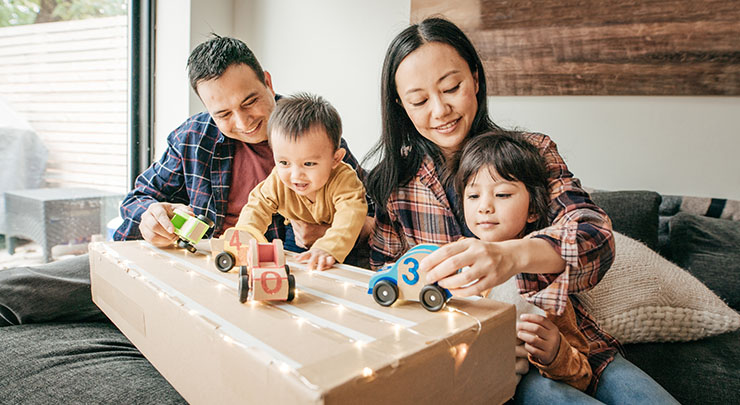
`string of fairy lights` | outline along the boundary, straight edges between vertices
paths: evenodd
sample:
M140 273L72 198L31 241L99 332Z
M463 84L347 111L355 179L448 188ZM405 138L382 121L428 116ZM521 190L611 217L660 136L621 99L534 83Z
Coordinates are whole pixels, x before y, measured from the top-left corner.
M125 258L107 243L95 243L102 246L102 251L131 277L140 281L155 292L157 296L183 308L189 315L213 328L215 333L226 343L247 351L267 365L277 368L282 374L291 375L296 378L309 389L318 391L319 387L299 372L304 365L279 351L269 344L248 333L159 279L134 262ZM388 325L395 339L400 339L402 332L417 336L427 344L442 340L448 341L445 337L427 336L413 328L419 324L383 311L365 306L344 298L305 286L296 286L296 301L300 294L308 294L316 298L323 305L333 306L339 314L350 311L372 317L382 324ZM368 344L376 341L375 337L359 332L309 312L289 303L252 301L245 303L251 307L266 305L284 312L294 319L300 329L305 326L331 331L336 335L343 337L358 350L367 350ZM150 255L164 260L173 267L185 272L191 278L200 277L210 282L219 293L236 294L236 282L223 275L207 270L211 257L203 261L203 267L142 241L138 242ZM452 329L461 323L455 317L460 316L473 320L475 333L464 343L450 344L449 352L454 360L456 371L465 359L471 346L479 335L482 327L479 318L448 304L445 315L450 336L458 332ZM368 283L325 271L313 271L298 263L290 262L291 269L303 270L310 278L315 276L336 282L347 296L348 289L360 288L365 295ZM367 364L358 371L358 377L370 380L377 376L378 370ZM390 364L377 364L386 372L393 372L401 364L397 361ZM340 269L358 273L367 272L368 280L370 272L344 265L334 265Z

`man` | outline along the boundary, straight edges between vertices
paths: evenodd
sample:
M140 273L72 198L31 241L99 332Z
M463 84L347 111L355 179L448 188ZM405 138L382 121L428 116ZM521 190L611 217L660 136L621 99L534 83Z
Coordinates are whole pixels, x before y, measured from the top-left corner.
M276 104L270 74L262 70L254 55L241 41L217 36L195 48L188 61L190 81L208 111L193 115L168 136L168 149L161 158L137 178L134 188L122 203L121 212L124 222L114 235L117 240L142 238L157 246L171 245L175 238L169 219L175 207L183 207L196 214L204 214L215 222L215 236L235 223L251 189L268 175L274 164L266 133L267 120ZM91 301L88 259L87 255L36 267L22 267L0 271L0 326L17 325L0 328L0 347L14 349L0 351L0 380L4 382L4 398L11 401L50 402L54 399L83 403L120 402L182 403L182 399L127 340L109 323L95 323L108 320ZM273 224L266 234L267 238L286 237L286 247L307 247L324 233L325 227L292 222L295 234L284 227L282 219L274 216ZM363 174L356 161L348 152L345 160ZM60 341L65 351L59 351Z
M123 240L141 237L157 246L169 245L176 239L170 219L175 208L180 207L208 217L215 222L215 237L236 223L241 209L246 203L249 192L270 173L274 165L272 153L267 142L267 121L275 106L275 95L270 74L262 69L254 55L244 43L236 39L217 36L195 48L188 61L188 71L191 85L208 111L194 115L168 136L168 148L163 157L138 177L134 189L123 202L121 211L124 222L116 233L115 240ZM282 218L276 217L266 235L269 240L278 237L286 240L285 247L294 251L298 247L305 248L322 235L326 227L295 223L298 233L296 246L292 229L284 230ZM344 160L358 171L358 175L363 178L362 170L342 139L341 147L348 151Z

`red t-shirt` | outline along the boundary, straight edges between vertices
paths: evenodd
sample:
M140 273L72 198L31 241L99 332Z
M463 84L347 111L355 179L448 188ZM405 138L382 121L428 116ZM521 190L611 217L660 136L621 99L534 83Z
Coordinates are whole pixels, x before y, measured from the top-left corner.
M272 170L274 166L274 162L271 149L267 141L256 144L252 144L241 142L235 142L235 150L227 209L224 230L234 226L237 222L240 213L243 206L247 203L249 194L255 186L264 180Z

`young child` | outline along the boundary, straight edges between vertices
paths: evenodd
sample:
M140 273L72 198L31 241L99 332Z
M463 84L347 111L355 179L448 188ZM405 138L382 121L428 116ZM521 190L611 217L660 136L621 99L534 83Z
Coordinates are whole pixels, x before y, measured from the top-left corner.
M328 102L318 96L301 93L279 100L268 121L268 139L273 151L275 167L267 178L253 189L249 196L247 204L243 207L235 228L248 232L260 242L267 242L263 236L272 219L273 214L278 213L288 220L298 220L314 224L329 224L331 228L311 246L310 250L297 256L297 261L308 262L310 267L322 270L344 260L354 245L361 231L367 212L364 187L354 170L342 160L346 151L339 147L342 132L340 115Z
M544 162L536 147L522 138L508 135L484 134L471 139L461 151L459 169L455 179L456 192L463 198L462 207L466 224L470 231L482 241L497 242L523 237L530 232L547 226L548 194L548 178ZM529 361L546 377L566 383L582 391L588 387L593 373L587 359L589 347L585 337L578 329L572 304L569 299L567 309L561 317L547 312L546 317L530 313L521 314L517 323L517 337L523 341ZM516 285L514 277L505 283L493 289L488 297L499 299L506 295L523 301L519 293L506 293L507 288L513 291ZM522 305L517 305L518 313L522 312Z

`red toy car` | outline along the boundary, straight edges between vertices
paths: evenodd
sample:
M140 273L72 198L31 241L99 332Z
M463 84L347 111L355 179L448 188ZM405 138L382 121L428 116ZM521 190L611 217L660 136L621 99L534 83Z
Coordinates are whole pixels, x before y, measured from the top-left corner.
M273 240L272 243L259 243L246 232L230 228L218 240L212 240L211 245L213 251L222 250L215 258L215 265L221 272L228 272L235 266L239 266L239 299L241 303L250 300L275 300L292 301L295 296L295 279L285 261L282 241L278 239Z

